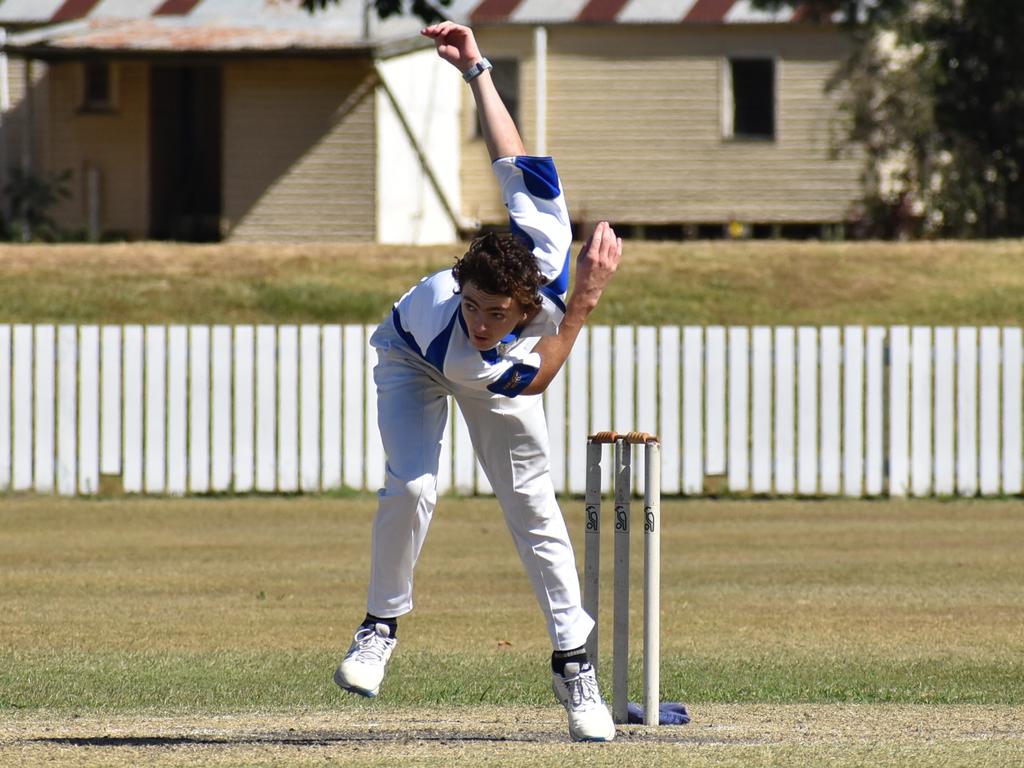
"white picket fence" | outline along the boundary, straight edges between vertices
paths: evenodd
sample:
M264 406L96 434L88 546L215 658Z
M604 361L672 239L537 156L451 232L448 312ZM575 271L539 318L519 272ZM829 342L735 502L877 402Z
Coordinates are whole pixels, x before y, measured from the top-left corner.
M585 481L585 435L592 430L640 430L660 433L663 443L663 491L668 494L702 495L710 482L718 489L752 494L847 496L1010 495L1022 493L1022 334L1020 328L596 326L583 331L566 366L545 395L552 447L552 469L559 492L583 493ZM125 492L156 494L275 492L315 492L340 488L375 489L383 483L384 459L375 425L376 407L371 374L376 355L368 343L371 325L193 326L0 325L0 491L32 491L68 495L96 493L103 475L118 476ZM489 493L460 414L454 409L442 450L441 491Z

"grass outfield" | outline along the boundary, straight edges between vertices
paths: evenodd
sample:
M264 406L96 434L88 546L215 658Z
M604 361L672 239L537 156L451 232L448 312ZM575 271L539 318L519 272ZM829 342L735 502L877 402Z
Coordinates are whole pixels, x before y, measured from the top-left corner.
M759 241L755 242L627 243L621 270L592 319L594 323L688 324L920 324L1019 325L1024 312L1024 241L912 243L807 243ZM426 273L450 265L461 246L421 247L362 245L228 245L210 246L136 243L108 245L0 245L0 303L3 322L280 323L309 322L378 322L392 302Z
M442 499L417 574L417 610L401 622L399 646L380 698L370 703L339 692L329 678L363 609L372 496L338 499L68 500L30 497L0 498L0 764L172 765L385 764L613 765L752 765L871 764L1005 766L1024 761L1024 519L1017 501L665 501L663 542L663 699L687 702L695 720L684 728L626 728L609 748L568 744L563 717L549 690L547 634L495 503L486 499ZM581 533L581 503L565 503L573 535ZM639 698L639 658L634 659L632 699ZM640 584L641 551L636 541L634 585Z

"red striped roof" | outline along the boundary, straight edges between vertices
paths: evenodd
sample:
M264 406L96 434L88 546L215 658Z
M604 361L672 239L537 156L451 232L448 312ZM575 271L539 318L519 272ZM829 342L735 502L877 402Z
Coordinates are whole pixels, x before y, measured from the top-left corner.
M578 14L577 19L583 22L597 22L613 20L630 0L590 0L587 4Z
M154 16L169 15L186 15L192 11L202 0L168 0L156 9L153 14Z
M522 0L483 0L480 4L473 9L470 14L470 19L471 23L491 22L498 22L507 20L520 4Z
M728 12L736 2L736 0L697 0L685 17L683 21L698 23L711 23L724 21Z
M467 2L465 15L470 24L520 24L623 23L677 24L681 23L704 24L784 23L802 19L787 7L772 12L761 10L750 0L558 0L479 0L475 3Z
M101 0L66 0L55 12L51 20L53 23L60 22L69 21L81 18L89 14Z

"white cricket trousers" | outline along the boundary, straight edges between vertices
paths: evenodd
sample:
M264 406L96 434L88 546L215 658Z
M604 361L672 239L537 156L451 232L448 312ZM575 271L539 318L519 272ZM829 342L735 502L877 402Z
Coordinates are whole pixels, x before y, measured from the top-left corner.
M371 574L368 595L368 613L383 618L394 618L409 612L413 606L413 571L425 539L437 499L437 477L442 433L448 421L447 395L454 396L463 414L478 457L501 506L508 527L544 615L555 650L570 650L584 646L595 622L582 608L579 581L571 543L551 482L546 421L540 396L503 397L460 387L444 379L439 372L412 352L390 327L390 319L372 337L379 356L374 375L377 391L378 424L386 457L385 487L379 491L379 503L373 527Z

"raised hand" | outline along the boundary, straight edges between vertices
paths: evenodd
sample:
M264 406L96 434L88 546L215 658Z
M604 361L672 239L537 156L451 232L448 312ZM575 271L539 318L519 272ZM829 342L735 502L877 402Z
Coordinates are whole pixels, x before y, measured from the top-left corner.
M566 305L566 310L557 334L543 337L534 349L541 356L541 367L534 379L521 394L534 395L542 393L551 382L566 360L591 311L597 306L601 296L618 266L622 255L622 241L605 220L598 224L580 252L576 262L577 268L573 290Z
M421 34L434 40L437 52L440 57L454 66L461 72L465 72L472 64L481 59L481 55L472 31L469 27L463 26L450 21L446 21L421 29Z
M604 290L618 267L622 253L622 239L617 237L613 229L606 220L598 223L590 237L584 245L577 259L577 272L571 300L581 302L583 308L590 310L596 306Z

